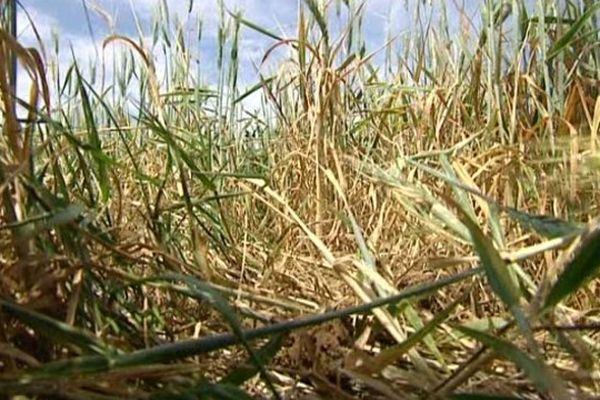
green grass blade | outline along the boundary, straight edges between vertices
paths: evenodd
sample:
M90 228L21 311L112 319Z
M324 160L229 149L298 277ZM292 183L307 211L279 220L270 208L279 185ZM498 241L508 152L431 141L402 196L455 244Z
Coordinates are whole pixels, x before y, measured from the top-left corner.
M177 137L171 132L153 115L145 113L144 123L154 132L161 137L177 157L179 159L188 167L194 176L198 178L207 189L215 191L216 187L212 179L210 178L198 168L195 162L189 153L184 150L177 142Z
M254 23L244 18L239 15L229 12L228 12L230 16L236 20L241 24L255 31L273 39L279 41L284 41L285 39L278 35L265 28Z
M309 10L317 23L322 35L325 40L326 45L329 41L329 36L328 25L325 17L319 8L319 3L314 0L305 0Z
M500 217L500 213L498 207L494 204L489 204L489 213L488 224L493 238L500 248L504 249L506 245L506 241L502 227Z
M29 381L51 379L73 375L94 373L139 365L147 365L153 363L164 363L213 351L240 343L240 338L234 334L221 334L198 339L187 340L166 344L121 355L108 357L99 356L81 357L53 362L33 371L24 378ZM440 289L459 282L483 272L480 268L476 268L445 278L404 289L395 295L375 300L369 303L330 312L312 315L251 330L244 332L244 339L249 340L276 335L334 320L350 315L366 313L376 308L398 303L411 298L430 294ZM0 383L0 389L4 388Z
M425 326L418 313L412 304L406 303L403 313L406 318L412 327L418 332L422 330ZM445 365L446 361L442 353L439 349L433 337L429 334L425 334L422 339L422 340L428 349L440 363L440 364Z
M234 104L236 104L240 102L257 91L270 84L275 80L275 76L271 76L263 79L258 83L252 86L234 100Z
M255 376L259 372L256 367L251 365L251 360L248 360L247 362L227 374L219 383L226 383L238 386ZM262 364L268 364L273 357L278 353L282 346L284 335L278 334L273 337L261 348L255 352L256 356Z
M593 277L600 266L600 226L595 226L592 231L583 238L573 257L568 263L549 292L545 301L544 308L547 309L555 306L561 301L571 294L575 293L585 282Z
M531 357L513 344L502 339L489 334L462 326L456 326L455 328L462 333L480 342L484 345L493 349L499 355L509 360L519 367L542 392L549 393L559 393L562 391L556 386L557 379L552 373L547 366L536 359ZM561 396L557 398L565 398Z
M84 85L84 80L76 66L75 71L76 71L82 107L85 118L88 136L88 143L91 148L91 155L97 167L94 173L97 179L101 194L102 202L106 202L110 198L111 187L108 175L108 169L113 164L112 160L103 153L102 148L102 143L97 129L97 125L95 119L95 115L88 95Z
M597 10L600 10L600 3L596 3L588 8L558 40L552 45L548 51L548 61L553 59L570 46L570 44L577 40L577 34L581 31L584 24L594 17Z
M385 367L394 363L402 358L407 352L431 333L441 324L445 322L456 307L468 297L470 291L466 291L464 295L454 301L440 312L436 314L434 318L427 322L423 327L412 334L403 342L383 350L376 356L371 359L368 365L361 368L372 374L377 374L382 371Z
M508 265L503 259L495 247L491 239L485 236L477 224L469 218L467 214L457 206L462 222L466 225L470 232L473 239L473 245L479 256L482 267L485 271L488 282L494 292L506 306L514 317L520 329L527 339L533 351L537 351L537 346L527 318L520 304L521 292L511 277Z
M477 189L469 186L459 181L453 176L446 175L434 169L414 161L406 157L405 161L410 164L429 174L450 184L453 188L460 189L479 197L489 203L490 207L495 207L506 212L513 218L519 222L524 228L532 229L541 235L548 238L554 238L563 236L576 234L581 231L581 227L577 224L564 221L554 217L531 215L511 207L506 207L482 193Z
M47 337L58 343L66 345L74 345L86 352L95 354L106 355L115 353L110 347L104 344L91 335L63 322L56 320L45 315L28 309L20 305L2 300L0 300L0 309L5 313L12 316L33 329L39 334Z
M473 241L473 246L478 254L490 286L494 292L511 311L515 310L520 308L519 302L520 294L510 277L506 263L494 246L493 242L487 237L484 234L479 227L461 208L457 206L462 221L469 230Z
M517 221L521 227L532 230L544 237L550 239L578 234L582 231L582 226L556 218L543 215L534 215L526 213L511 207L504 208L508 215Z
M466 192L456 185L452 185L452 189L455 197L458 203L461 207L468 215L471 219L475 220L476 218L475 212L472 204ZM459 179L456 174L451 164L446 156L442 155L440 159L441 164L448 177L450 177L452 180L459 181Z
M280 398L274 386L264 368L262 360L258 357L250 345L241 326L234 309L231 306L217 291L205 283L195 278L180 274L168 274L158 279L175 282L180 281L186 283L187 288L174 288L174 289L199 301L206 301L224 316L231 328L233 332L247 350L250 355L250 359L261 375L276 398Z

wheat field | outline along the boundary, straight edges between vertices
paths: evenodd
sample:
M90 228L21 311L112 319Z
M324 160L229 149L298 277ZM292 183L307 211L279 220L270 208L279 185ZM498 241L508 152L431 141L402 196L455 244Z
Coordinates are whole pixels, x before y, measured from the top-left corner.
M149 36L108 35L101 50L116 53L116 65L90 68L76 61L57 69L57 38L44 37L32 48L11 35L8 0L0 4L4 11L0 40L0 295L0 398L13 399L489 399L592 399L600 397L599 353L600 306L597 270L600 265L600 154L597 149L600 124L600 4L592 1L484 1L477 17L461 14L458 29L449 29L447 3L412 1L414 29L370 48L365 40L363 18L367 4L357 1L298 0L295 33L285 37L219 2L218 75L213 85L202 85L187 24L169 12L169 1L159 1ZM252 85L240 85L240 47L249 33L270 41L257 67L259 77ZM12 58L30 83L15 97ZM190 0L188 14L194 15L197 4Z

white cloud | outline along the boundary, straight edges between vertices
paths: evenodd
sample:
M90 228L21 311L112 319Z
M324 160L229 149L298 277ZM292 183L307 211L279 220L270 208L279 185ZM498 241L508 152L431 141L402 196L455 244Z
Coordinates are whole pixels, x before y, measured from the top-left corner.
M17 15L17 36L19 41L26 46L37 46L38 42L33 28L34 26L42 40L46 40L51 37L52 32L59 30L61 26L60 21L53 17L36 8L28 8L29 18L25 13L19 12Z

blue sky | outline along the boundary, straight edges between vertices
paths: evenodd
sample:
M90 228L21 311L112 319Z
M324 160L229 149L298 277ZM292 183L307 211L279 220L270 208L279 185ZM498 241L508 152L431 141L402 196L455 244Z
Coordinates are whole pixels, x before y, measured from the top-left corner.
M217 0L150 0L19 0L31 17L46 47L47 64L58 65L64 73L74 54L81 66L99 65L103 58L107 76L112 74L112 58L117 53L110 51L102 51L102 40L112 33L122 34L137 40L138 36L134 14L138 20L148 45L151 40L153 22L161 1L167 4L171 17L177 16L188 28L189 46L196 46L192 54L201 66L202 84L214 85L217 75L217 35L219 20ZM414 17L415 7L422 5L423 0L366 0L363 27L368 52L374 50L383 45L387 37L412 33L418 25ZM299 0L223 0L228 9L241 11L245 18L269 29L280 36L290 38L296 36L296 22ZM240 48L240 87L251 85L259 81L257 66L265 52L275 41L246 28L242 28ZM477 6L485 3L485 0L449 0L447 4L450 22L456 26L467 26L461 18L456 5L465 8L466 14L477 24L480 19ZM18 17L19 29L19 39L26 45L37 45L31 27L25 15L22 11ZM194 43L198 18L203 21L202 41ZM154 54L160 80L165 68L161 66L160 52L155 50ZM19 90L22 94L28 86L25 74L20 74ZM52 41L53 36L59 38L60 54L55 58ZM192 13L188 12L192 3Z
M19 0L30 14L44 41L49 46L52 32L56 32L60 40L60 45L65 55L61 62L68 63L68 50L71 45L79 61L86 62L102 49L100 44L107 35L113 32L137 38L134 16L135 11L146 36L151 34L153 17L161 0ZM414 24L411 13L420 0L366 0L364 28L366 41L373 48L380 46L390 31L396 34L408 31ZM232 10L240 9L243 13L244 17L270 29L281 36L292 38L295 34L298 0L224 0L226 6ZM172 15L177 15L191 27L196 27L196 17L203 21L203 38L200 44L198 57L204 61L214 59L216 55L218 15L217 0L200 0L192 1L192 13L188 15L191 0L165 0ZM264 52L273 41L245 28L242 32L241 60L242 82L248 83L257 77L253 64L258 63ZM24 15L20 15L20 37L23 42L30 43L34 42L32 32ZM470 15L474 15L474 4L479 1L468 0L448 1L450 9L456 10L450 3L463 3L470 6ZM216 74L211 70L217 66L207 61L206 79L210 81ZM103 12L110 16L109 20L102 17ZM456 11L450 14L458 17Z

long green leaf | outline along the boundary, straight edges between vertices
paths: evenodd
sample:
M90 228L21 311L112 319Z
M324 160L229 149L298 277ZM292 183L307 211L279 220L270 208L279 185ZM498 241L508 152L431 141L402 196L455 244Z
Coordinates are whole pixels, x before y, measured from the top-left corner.
M502 301L507 307L514 317L520 329L527 339L531 349L537 353L537 346L527 318L520 304L521 293L511 277L508 266L494 246L492 240L485 236L476 223L457 205L462 221L469 230L473 240L473 244L479 256L482 267L485 271L488 282L493 291Z
M236 368L223 378L220 383L226 383L239 386L249 379L256 375L259 372L257 368L251 364L251 360L248 360L242 365ZM282 346L284 336L280 334L277 334L269 340L269 342L255 352L256 356L260 361L261 363L266 364L278 353Z
M2 300L0 300L0 309L5 313L12 316L32 328L39 334L47 337L58 343L65 345L73 345L78 347L85 351L96 354L105 355L115 354L114 350L101 342L92 335L63 322L56 320L45 315L28 309L17 304Z
M80 94L88 135L88 143L91 147L91 155L98 169L94 171L100 188L102 201L105 202L110 198L111 187L108 175L108 169L114 162L107 156L103 153L101 140L98 132L94 114L87 92L84 86L84 80L80 73L78 68L75 68L78 80Z
M532 215L510 207L506 207L505 209L508 215L513 218L524 228L533 230L542 236L549 239L577 234L582 231L582 226L553 217L542 215Z
M443 310L435 315L435 317L426 323L423 327L412 334L403 342L383 350L376 356L372 358L368 365L365 365L360 369L372 374L377 374L387 366L392 364L398 360L413 347L427 336L448 318L453 310L463 301L468 297L470 291L465 291L464 295L454 301Z
M234 104L236 104L242 101L246 98L254 93L259 90L273 82L275 78L276 77L273 76L262 79L261 80L261 81L254 85L250 87L243 93L234 100Z
M461 207L467 214L471 219L475 219L476 217L474 209L472 204L467 194L461 187L456 185L452 185L452 189L456 200ZM440 158L441 165L444 170L449 177L454 180L459 181L459 179L454 170L448 159L444 154Z
M567 48L577 39L577 35L587 21L593 18L597 10L600 10L600 2L592 5L573 23L573 24L551 47L548 51L548 62L554 58Z
M233 307L222 297L220 293L205 283L193 277L180 274L168 274L160 278L165 280L174 282L181 281L187 284L187 288L175 289L199 301L206 301L224 316L235 335L244 346L250 355L250 359L277 399L279 396L277 391L269 378L263 365L263 361L257 356L246 338L243 330Z
M53 362L33 371L23 378L27 381L53 379L59 376L64 377L75 374L86 374L112 370L119 368L156 363L164 363L213 351L240 343L240 338L234 334L222 334L202 338L187 340L166 344L121 355L108 357L98 356L81 357ZM403 290L395 295L384 298L380 298L369 303L316 315L312 315L251 330L245 331L243 337L247 340L251 340L288 332L341 318L349 315L366 313L376 308L400 302L407 299L428 294L483 272L479 267L436 281L414 286ZM7 385L0 384L0 389Z
M457 209L461 215L461 220L469 230L473 241L473 246L478 254L490 286L496 295L501 299L508 309L512 311L520 308L519 300L520 294L510 277L506 263L495 248L491 239L487 238L476 223L458 206Z
M553 307L569 295L575 293L586 281L594 276L600 266L600 226L595 226L590 233L583 238L581 243L576 250L574 255L570 262L568 263L547 295L544 306L545 309Z
M478 330L467 328L463 326L455 326L457 330L491 348L499 355L511 361L523 371L542 392L551 393L555 393L560 390L556 386L556 379L546 365L534 358L532 358L513 344L504 340Z
M285 39L280 36L263 27L256 24L255 23L244 18L239 15L229 12L227 13L241 24L255 31L278 41L282 41Z

